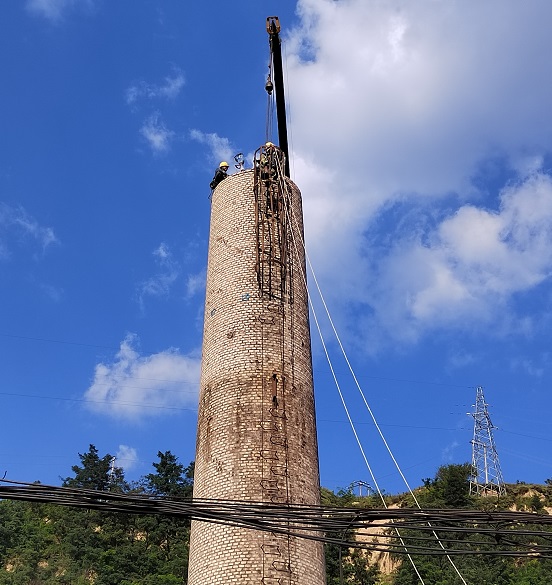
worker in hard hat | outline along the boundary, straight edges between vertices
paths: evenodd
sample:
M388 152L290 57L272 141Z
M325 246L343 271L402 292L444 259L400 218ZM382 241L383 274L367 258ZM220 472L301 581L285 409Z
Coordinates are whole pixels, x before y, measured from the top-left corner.
M229 164L224 161L220 162L220 163L210 184L210 189L214 190L220 182L227 178L227 172L229 168Z
M278 172L277 168L278 164L278 148L271 142L269 141L265 143L264 153L261 154L259 163L261 171L261 179L266 180L271 179L276 180L278 176Z

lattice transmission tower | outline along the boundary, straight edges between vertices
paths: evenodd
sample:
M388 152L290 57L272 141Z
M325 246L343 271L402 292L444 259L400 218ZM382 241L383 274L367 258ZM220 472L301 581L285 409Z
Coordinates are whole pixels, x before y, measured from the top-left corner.
M475 412L469 413L474 419L474 432L472 442L472 473L470 477L470 494L477 495L504 495L506 491L493 436L493 427L482 387L477 387L476 394Z

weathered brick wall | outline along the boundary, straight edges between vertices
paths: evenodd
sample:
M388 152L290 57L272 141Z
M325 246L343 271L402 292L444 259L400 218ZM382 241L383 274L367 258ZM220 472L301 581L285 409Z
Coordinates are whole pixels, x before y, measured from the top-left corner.
M290 182L293 218L291 222L299 251L295 250L290 237L292 303L288 297L283 301L261 297L255 271L257 243L255 227L254 171L243 171L222 182L214 192L212 202L201 383L194 490L194 497L299 504L319 504L319 478L306 285L303 278L305 260L302 248L302 210L299 190ZM226 526L193 522L190 549L189 584L228 583L276 585L324 585L325 573L322 546L315 542Z

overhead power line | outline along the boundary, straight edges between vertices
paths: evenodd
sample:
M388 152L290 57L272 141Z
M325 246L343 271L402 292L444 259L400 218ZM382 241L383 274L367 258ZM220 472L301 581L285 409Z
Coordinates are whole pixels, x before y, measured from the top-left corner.
M65 506L139 515L160 515L216 523L316 540L348 548L355 548L405 555L405 542L410 555L479 555L552 558L552 516L520 512L446 509L419 510L415 508L385 509L343 508L319 506L281 505L254 502L219 500L162 498L141 494L128 494L15 482L0 479L0 498L55 504ZM436 529L447 540L446 550L437 547L433 533ZM354 536L354 531L362 530L362 540ZM401 528L400 539L396 532L397 525Z

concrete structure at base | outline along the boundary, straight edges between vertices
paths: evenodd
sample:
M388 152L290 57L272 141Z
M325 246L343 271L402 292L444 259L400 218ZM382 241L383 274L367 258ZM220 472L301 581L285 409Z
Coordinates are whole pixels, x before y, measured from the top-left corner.
M299 189L282 174L283 153L278 149L263 147L256 152L255 169L242 171L224 180L212 194L212 204L194 490L194 497L285 504L319 505L319 478L310 339L303 241L302 205ZM188 585L227 584L254 585L325 585L325 568L322 545L314 541L285 535L193 521L191 534Z

